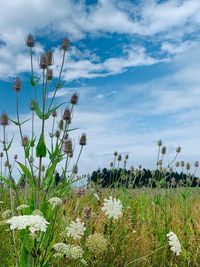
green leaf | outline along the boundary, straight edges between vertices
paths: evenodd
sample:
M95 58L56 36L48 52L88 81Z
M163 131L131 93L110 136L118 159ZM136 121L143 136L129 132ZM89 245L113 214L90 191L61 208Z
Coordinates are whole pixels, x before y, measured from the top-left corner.
M38 103L34 101L33 103L33 107L37 115L40 119L43 119L43 115L42 111L41 111Z
M46 157L47 148L46 147L44 136L44 134L41 134L39 141L36 148L36 156L39 157Z
M36 83L33 76L32 75L30 82L33 87L34 85L35 87Z
M23 172L26 176L32 187L32 188L36 189L36 186L32 176L28 168L23 164L19 162L17 162L22 170Z
M14 189L14 186L12 182L6 178L1 175L0 174L0 179L10 188Z
M45 188L49 188L47 187L51 188L54 183L55 179L55 177L54 173L58 162L56 161L54 161L51 166L51 167L47 169L45 176L43 180L43 185Z

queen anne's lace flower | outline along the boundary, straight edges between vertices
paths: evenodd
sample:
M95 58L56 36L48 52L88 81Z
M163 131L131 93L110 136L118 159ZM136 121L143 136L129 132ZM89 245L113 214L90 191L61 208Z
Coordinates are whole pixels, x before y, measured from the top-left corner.
M28 227L30 232L33 234L38 231L40 231L45 232L47 228L47 224L49 224L44 218L44 217L37 215L22 215L20 216L14 216L10 218L7 222L9 225L10 223L10 229L12 230L17 229L21 230L22 229L26 229L26 227Z
M53 207L58 206L62 204L62 200L61 199L57 197L54 197L48 200L48 201Z
M80 246L70 245L63 243L56 243L53 247L58 254L59 252L59 257L61 253L63 255L64 255L69 259L70 259L74 260L79 259L83 257L83 251L81 247Z
M102 208L102 211L107 215L109 219L113 219L115 220L121 217L123 213L122 212L123 207L121 201L118 199L116 199L111 196L110 195L109 199L104 199L104 204Z
M19 211L25 209L29 208L29 205L23 204L19 206L15 209Z
M68 237L72 237L75 240L79 240L84 234L85 229L86 231L86 227L85 227L83 222L79 221L81 220L77 218L75 222L73 221L71 222L69 226L68 225L66 229L67 231L67 235Z
M107 249L107 245L108 245L107 241L102 234L96 233L92 235L89 235L89 236L86 242L86 245L89 251L95 255L100 255L106 251Z
M178 256L180 255L182 250L181 249L181 245L179 240L177 236L174 232L173 233L172 231L168 233L167 236L169 239L169 244L171 248L170 249Z

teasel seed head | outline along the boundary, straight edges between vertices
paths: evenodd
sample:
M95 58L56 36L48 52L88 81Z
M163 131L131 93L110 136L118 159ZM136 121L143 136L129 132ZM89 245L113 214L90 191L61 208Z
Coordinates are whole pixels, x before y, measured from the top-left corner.
M119 154L117 160L120 161L122 160L122 158L121 154Z
M16 78L13 85L13 89L17 92L19 92L21 89L21 79L20 78Z
M85 146L87 142L86 134L84 133L83 132L80 138L79 143L81 146Z
M162 140L159 140L157 143L157 144L160 148L162 145Z
M182 167L186 166L185 165L184 161L181 161L180 166Z
M55 109L52 113L52 117L57 117L57 111Z
M113 168L113 162L111 162L110 165L111 168Z
M69 125L71 122L71 112L69 108L65 108L62 118L62 119L68 123Z
M53 69L48 69L47 74L47 78L49 81L53 79Z
M35 42L32 34L29 34L26 39L26 45L29 47L34 47L35 46Z
M194 165L196 168L199 167L199 161L195 161Z
M77 93L74 93L71 97L71 101L70 101L72 105L76 105L78 103L79 97Z
M40 68L42 69L46 69L48 65L47 62L46 53L42 53L40 57Z
M7 113L3 112L1 115L1 122L0 120L1 125L6 126L8 125L8 117Z
M114 153L115 158L116 156L117 158L118 153L116 150Z
M22 141L22 146L26 147L26 145L27 147L29 143L29 139L28 136L23 136Z
M179 153L181 152L181 147L179 145L176 149L176 152Z
M65 37L61 46L61 48L65 51L67 51L69 48L69 39Z
M189 162L187 163L186 164L186 169L189 170L190 170L190 166L191 167Z
M178 168L180 164L178 160L175 164L176 167Z
M56 130L55 134L56 138L59 138L60 136L60 131L58 130Z
M163 146L161 150L161 154L164 154L162 155L166 154L166 146Z
M47 64L48 66L52 66L53 64L53 52L50 50L46 52L46 58Z
M5 161L4 166L7 167L9 166L9 162L7 161Z
M18 159L18 155L16 153L14 156L14 160L17 160Z
M63 149L65 153L69 155L70 154L73 152L73 146L72 139L69 139L65 141L64 145L64 149Z
M129 156L128 154L126 155L125 156L125 160L128 160Z
M72 169L72 173L76 175L78 172L78 166L76 165L74 165Z
M59 122L58 126L60 130L63 130L64 121L61 119Z

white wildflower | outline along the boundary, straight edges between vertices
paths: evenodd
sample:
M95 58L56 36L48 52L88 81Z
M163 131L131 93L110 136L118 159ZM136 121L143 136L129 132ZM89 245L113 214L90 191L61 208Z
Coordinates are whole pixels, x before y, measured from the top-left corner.
M15 209L19 211L25 209L29 208L31 206L24 204L23 204L19 206Z
M86 227L85 227L83 222L79 221L81 220L77 218L75 222L73 220L69 225L69 227L68 225L66 229L67 231L67 235L68 237L72 237L75 240L79 240L84 234L85 229L86 231Z
M172 231L168 233L167 236L169 239L169 244L171 248L170 248L178 257L181 253L181 245L179 240L177 236L174 232L173 233Z
M107 215L109 219L113 219L115 220L121 217L123 213L122 212L123 207L121 201L118 199L112 198L114 197L110 196L109 199L104 199L104 204L102 208L102 211Z
M17 229L21 230L22 229L26 229L26 227L28 227L30 232L33 234L38 231L40 231L45 232L47 228L47 224L49 224L44 218L44 217L37 215L23 215L19 216L14 216L7 221L8 224L10 224L10 229L12 230Z
M60 256L61 254L66 256L68 258L74 260L79 259L83 257L83 251L81 247L77 245L78 246L73 245L69 245L64 243L56 243L53 247L57 253L54 255L58 254Z
M43 213L39 210L37 209L33 211L32 214L33 215L38 215L43 216Z
M62 200L61 199L57 197L54 197L48 200L48 202L54 207L58 206L62 204Z
M99 201L100 199L99 195L96 193L93 194L95 198Z
M12 213L11 210L8 210L4 211L1 215L3 219L7 219L11 217Z

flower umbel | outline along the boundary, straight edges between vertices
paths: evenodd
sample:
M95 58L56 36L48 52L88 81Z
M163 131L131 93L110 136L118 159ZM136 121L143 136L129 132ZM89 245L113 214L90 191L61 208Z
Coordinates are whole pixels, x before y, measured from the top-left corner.
M47 201L54 207L58 206L62 204L62 200L61 199L57 197L52 197L54 198L51 198Z
M108 245L107 241L102 234L96 233L94 234L89 236L86 242L86 245L89 251L94 254L97 255L99 255L103 253L107 250L107 245Z
M167 236L169 239L169 244L171 248L170 249L178 256L180 255L182 250L181 249L181 245L179 240L177 236L174 232L173 233L172 231L168 233Z
M71 222L69 226L68 225L66 229L67 231L67 235L68 237L72 237L75 240L79 240L83 236L86 229L85 225L84 227L84 222L81 222L80 219L77 218L75 222L73 221Z
M116 199L111 196L110 195L109 199L104 199L104 204L102 208L102 210L109 219L115 219L113 220L119 219L122 215L123 214L122 211L123 207L121 201L118 199Z
M81 247L79 246L72 245L68 245L64 243L56 243L53 247L57 253L62 254L64 257L64 255L69 259L74 260L79 259L83 257L83 251Z

